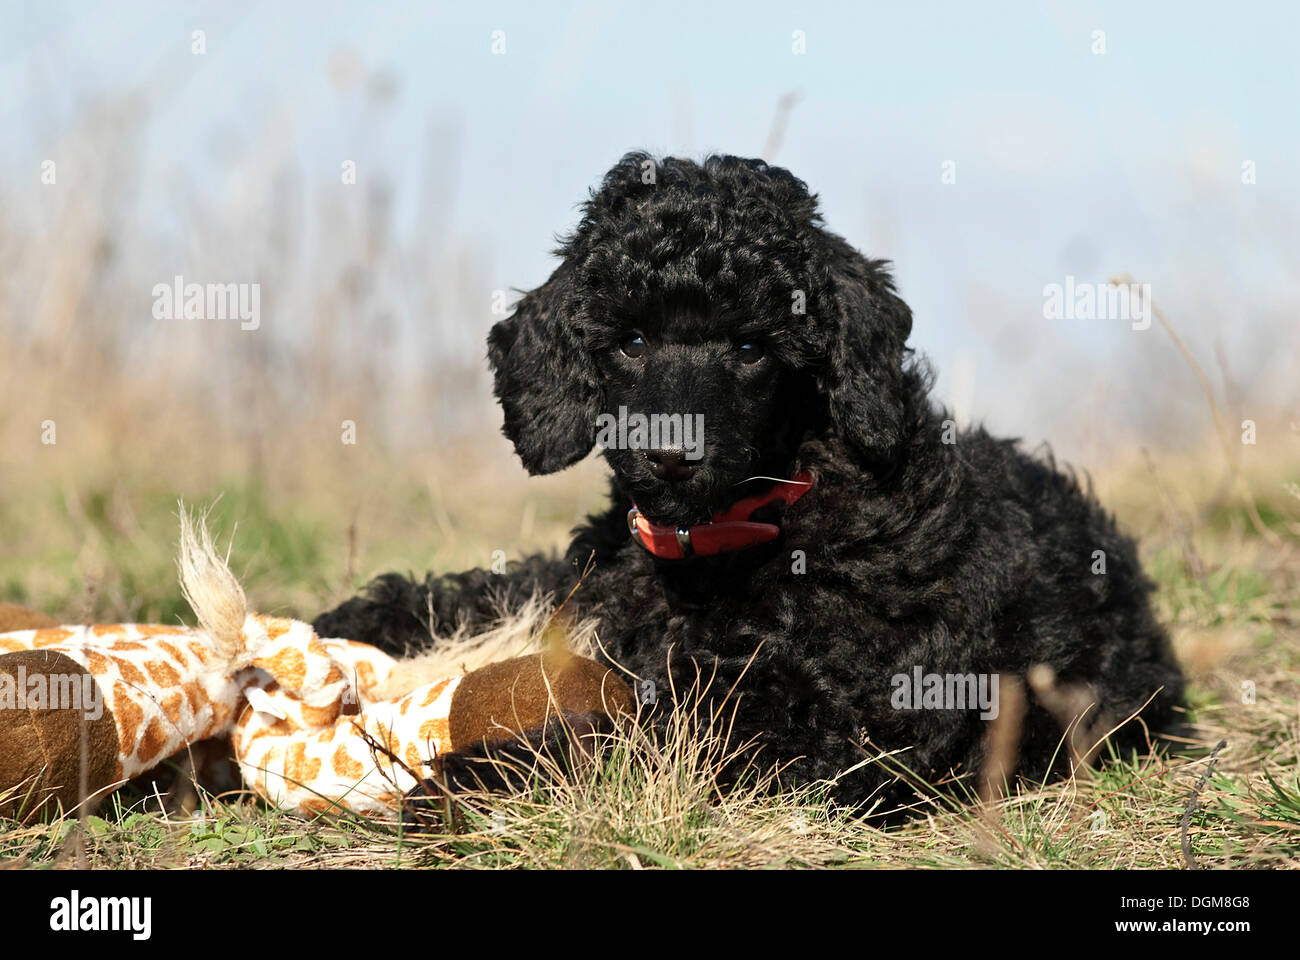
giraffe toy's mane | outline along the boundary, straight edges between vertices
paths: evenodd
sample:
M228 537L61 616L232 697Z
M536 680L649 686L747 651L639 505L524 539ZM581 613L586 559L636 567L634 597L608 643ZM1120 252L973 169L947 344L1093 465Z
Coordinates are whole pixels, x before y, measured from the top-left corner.
M593 657L598 647L596 621L588 619L575 622L556 618L554 601L548 596L535 594L515 610L502 609L495 625L484 631L480 626L477 631L463 625L448 633L432 628L430 632L439 638L439 642L427 651L397 660L388 678L378 689L377 697L397 697L441 677L472 672L493 663L550 649L562 648L583 657Z

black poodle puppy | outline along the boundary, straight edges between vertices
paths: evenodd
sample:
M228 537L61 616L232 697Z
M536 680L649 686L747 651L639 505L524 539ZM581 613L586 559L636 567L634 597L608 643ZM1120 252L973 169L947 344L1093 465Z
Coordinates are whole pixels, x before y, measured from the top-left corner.
M895 759L932 784L980 772L999 684L1043 663L1097 704L1093 715L1119 721L1143 711L1113 738L1121 748L1145 746L1147 733L1168 729L1184 685L1165 633L1154 618L1134 545L1074 476L978 428L959 430L927 396L932 376L906 345L912 319L882 261L867 259L822 225L815 196L791 173L756 160L714 155L702 163L633 153L623 158L591 195L551 277L490 331L488 350L507 435L531 474L561 471L600 444L613 471L610 508L578 529L565 557L529 556L500 576L481 569L412 582L391 573L313 624L322 635L356 638L399 654L432 643L428 625L484 622L539 589L563 599L591 564L569 606L597 620L607 657L634 675L648 699L687 689L701 674L734 702L733 742L751 740L793 780L829 779L841 802L913 796L882 764L860 762L878 750L905 750ZM1060 724L1031 696L1021 725L1019 771L1036 779L1065 764Z

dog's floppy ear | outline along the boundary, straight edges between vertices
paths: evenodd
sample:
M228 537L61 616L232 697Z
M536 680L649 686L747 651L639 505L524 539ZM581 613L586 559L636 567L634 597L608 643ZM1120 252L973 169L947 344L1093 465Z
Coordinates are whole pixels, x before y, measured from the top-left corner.
M888 465L895 460L904 437L905 420L903 364L912 321L910 308L898 297L884 261L867 260L841 238L829 234L832 320L825 367L820 381L833 425L862 455L875 464Z
M568 315L575 307L571 263L562 263L546 283L523 296L512 315L493 326L488 338L488 358L494 373L495 393L504 410L504 433L511 440L523 464L531 474L549 474L569 466L586 455L594 445L597 417L600 407L600 385L577 328Z
M523 296L512 316L494 325L488 337L488 357L495 377L495 393L504 410L504 431L531 474L549 474L565 468L584 457L595 446L596 420L603 403L601 381L582 339L577 273L591 248L591 236L598 220L611 218L635 197L653 191L663 169L647 152L629 152L606 173L600 186L591 192L578 226L555 252L564 259L545 284Z

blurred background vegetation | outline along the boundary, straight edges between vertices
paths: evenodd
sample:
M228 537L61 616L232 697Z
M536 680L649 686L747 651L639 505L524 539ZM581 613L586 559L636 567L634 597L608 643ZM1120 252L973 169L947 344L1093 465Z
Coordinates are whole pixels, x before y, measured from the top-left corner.
M558 476L528 479L503 437L483 354L485 334L518 294L546 278L551 235L570 227L583 192L624 151L764 153L820 189L829 225L872 255L896 258L901 290L917 315L912 344L939 364L939 396L960 419L1051 446L1091 475L1099 496L1140 539L1163 618L1192 677L1198 749L1229 738L1215 782L1224 811L1200 839L1261 859L1300 851L1300 397L1300 279L1300 132L1285 123L1297 66L1285 45L1300 27L1287 4L1260 4L1240 16L1099 4L1092 13L948 7L791 12L770 1L692 11L690 20L612 4L380 7L363 15L331 4L49 4L0 10L0 110L9 133L0 144L0 600L24 602L72 622L189 620L173 569L177 500L213 506L212 528L233 539L232 564L257 610L310 618L382 571L452 570L565 544L569 529L604 502L605 468L595 457ZM1095 283L1123 269L1150 283L1168 318L1140 334L1116 323L1044 321L1041 288L1071 275ZM1147 817L1096 862L1086 818L1068 865L1172 864L1168 822L1180 814L1187 784L1164 785L1157 804L1123 780L1124 816ZM262 327L242 332L237 320L156 321L150 291L180 274L188 282L261 284ZM1099 26L1111 45L1103 58L1089 50ZM807 56L791 56L793 31L806 32ZM939 183L945 160L956 159L957 184ZM505 30L507 56L491 55L495 30ZM357 161L356 184L340 182L344 160ZM202 28L208 52L194 55L191 31ZM1245 161L1258 162L1259 182L1242 182ZM344 420L356 423L356 445L342 443ZM1213 824L1244 819L1225 840Z

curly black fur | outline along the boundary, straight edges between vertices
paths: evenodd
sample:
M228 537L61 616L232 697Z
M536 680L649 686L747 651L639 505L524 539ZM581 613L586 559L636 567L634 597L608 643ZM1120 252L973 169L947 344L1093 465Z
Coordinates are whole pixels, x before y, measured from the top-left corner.
M556 472L587 455L595 444L597 415L620 410L704 415L704 454L686 479L659 480L643 450L606 450L613 473L610 508L578 529L565 558L529 556L500 577L481 570L412 582L391 573L314 624L321 634L366 640L397 652L431 643L428 623L484 622L538 588L563 597L592 554L596 567L571 601L581 615L597 617L608 657L663 690L688 687L699 669L721 693L735 685L740 697L734 739L756 738L768 760L788 762L791 779L836 778L839 799L860 802L891 780L878 764L840 776L864 758L862 743L909 750L899 759L931 781L980 769L987 723L973 709L901 710L891 706L892 677L913 672L1025 677L1029 666L1045 662L1064 681L1091 684L1101 711L1122 720L1155 695L1142 717L1152 731L1170 728L1183 683L1165 634L1154 618L1134 545L1073 475L977 428L957 432L928 397L929 369L905 346L912 320L882 261L868 260L822 226L815 198L790 172L757 161L717 155L700 163L633 153L614 167L587 201L580 224L558 251L562 264L489 336L489 355L509 437L530 473ZM656 523L693 524L768 483L749 477L790 477L800 468L814 472L816 487L790 508L769 508L783 529L777 541L716 557L662 562L630 539L625 517L633 502ZM1020 772L1036 778L1046 775L1062 731L1032 702L1025 719ZM1122 748L1146 743L1138 723L1116 736ZM1094 573L1098 550L1104 552L1105 574Z

